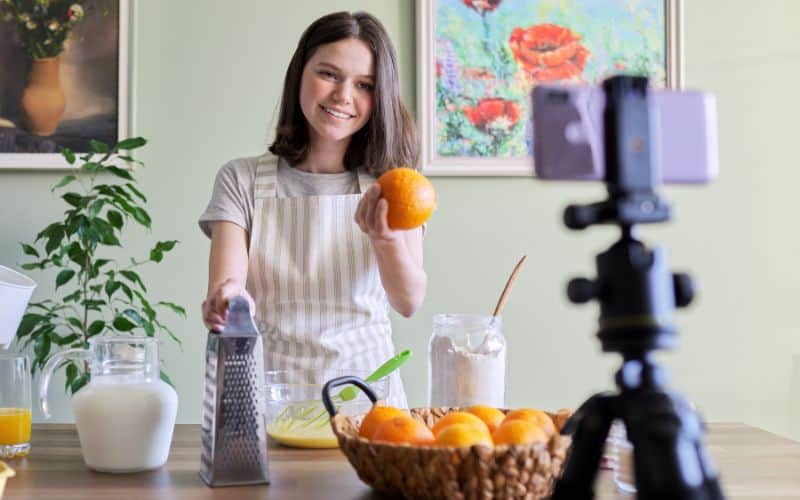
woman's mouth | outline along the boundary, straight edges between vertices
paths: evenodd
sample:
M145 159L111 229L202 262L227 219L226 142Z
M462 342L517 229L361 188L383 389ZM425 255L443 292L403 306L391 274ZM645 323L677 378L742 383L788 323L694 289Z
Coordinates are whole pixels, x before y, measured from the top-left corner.
M354 116L347 113L330 108L324 106L320 106L324 111L331 116L336 117L334 118L345 120L353 118Z

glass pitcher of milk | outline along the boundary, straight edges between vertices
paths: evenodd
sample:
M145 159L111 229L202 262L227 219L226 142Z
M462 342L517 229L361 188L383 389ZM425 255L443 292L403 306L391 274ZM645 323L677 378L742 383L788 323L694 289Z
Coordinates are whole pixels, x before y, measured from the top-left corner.
M174 389L160 379L160 372L157 340L149 337L121 336L117 337L95 337L89 340L89 349L71 349L55 354L43 368L39 395L42 412L48 419L47 390L54 370L68 361L82 360L89 363L90 381L73 396L75 418L83 457L87 467L98 471L119 473L143 471L159 467L167 461L177 412L177 395Z

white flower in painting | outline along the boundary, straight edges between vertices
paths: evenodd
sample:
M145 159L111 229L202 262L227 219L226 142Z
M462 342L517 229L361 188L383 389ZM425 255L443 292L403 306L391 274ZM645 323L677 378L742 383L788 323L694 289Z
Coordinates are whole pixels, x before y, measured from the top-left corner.
M47 26L50 31L56 31L60 28L60 24L57 20L53 19L54 20L50 20Z
M30 21L30 15L27 13L21 13L18 17L21 22L26 23Z
M81 5L77 4L74 4L69 7L67 15L69 20L74 22L80 20L84 15L84 11Z
M47 8L49 6L50 0L36 0L36 4L37 3L43 7Z
M43 43L43 45L50 45L52 42L52 40L50 39L46 39Z
M33 30L37 28L37 23L33 21L29 21L26 23L26 27L30 30Z

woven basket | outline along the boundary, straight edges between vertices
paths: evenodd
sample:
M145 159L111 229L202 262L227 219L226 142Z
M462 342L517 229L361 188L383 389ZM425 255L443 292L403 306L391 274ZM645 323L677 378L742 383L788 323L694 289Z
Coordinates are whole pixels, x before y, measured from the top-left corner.
M491 448L479 445L464 448L450 447L423 447L372 442L357 435L361 417L337 415L330 420L341 449L357 472L359 478L379 493L391 495L402 495L408 498L488 499L538 499L547 497L551 492L554 480L560 474L571 439L556 433L547 443L524 445L501 445ZM460 408L416 408L411 410L412 417L432 427L439 418ZM559 431L570 414L565 411L550 415Z

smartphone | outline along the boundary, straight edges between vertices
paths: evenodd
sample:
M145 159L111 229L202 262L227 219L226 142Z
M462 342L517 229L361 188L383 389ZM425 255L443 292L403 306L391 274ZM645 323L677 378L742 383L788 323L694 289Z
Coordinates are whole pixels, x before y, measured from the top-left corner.
M605 95L601 86L537 85L533 91L533 118L534 170L537 177L546 180L604 180L605 169L603 112L605 107ZM651 146L654 152L654 168L662 183L689 184L710 182L719 172L716 104L713 94L694 91L650 90L648 94L653 130Z

